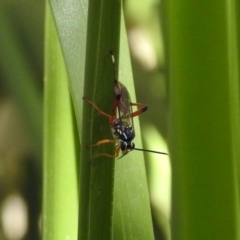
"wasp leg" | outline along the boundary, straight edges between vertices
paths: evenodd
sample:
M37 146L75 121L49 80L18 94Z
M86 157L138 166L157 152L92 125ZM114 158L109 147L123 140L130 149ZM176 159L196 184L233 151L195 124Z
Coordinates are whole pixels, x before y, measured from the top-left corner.
M91 101L87 98L85 97L82 98L82 99L94 107L100 114L105 116L109 118L113 117L112 116L106 113L100 109Z
M97 142L98 143L88 145L87 147L93 147L98 146L104 144L111 143L115 143L115 142L114 140L104 139ZM96 154L91 158L94 159L98 157L103 156L113 158L115 158L115 155L113 155L105 153L99 153L101 154Z
M117 145L115 149L115 157L118 157L119 155L120 149L120 145Z
M95 159L101 156L112 158L114 158L118 157L120 148L120 146L117 146L115 151L115 155L108 154L106 153L102 153L96 154L91 158L94 159Z
M98 153L100 154L96 154L91 158L94 159L95 159L101 156L112 158L115 158L115 155L111 155L106 153Z
M131 107L132 106L142 107L136 111L131 113L132 114L128 114L124 116L123 117L123 118L134 117L138 116L139 115L140 115L146 111L147 111L148 108L149 107L144 104L140 103L131 103Z
M91 147L98 146L104 144L111 143L115 143L115 140L111 139L113 140L106 139L102 139L104 140L101 140L95 143L96 144L91 144L86 147Z
M117 147L116 145L115 151L115 155L108 154L106 153L102 153L96 154L91 158L93 159L97 158L101 156L110 157L108 158L113 158L118 157L120 149L120 148L119 144ZM96 144L92 144L88 146L90 147L98 146L100 145L108 143L115 143L115 141L113 140L106 139L98 141Z
M93 159L97 158L101 156L109 157L110 158L114 158L118 157L120 149L120 148L119 144L117 147L116 145L115 151L115 155L108 154L106 153L102 153L96 154L91 158Z

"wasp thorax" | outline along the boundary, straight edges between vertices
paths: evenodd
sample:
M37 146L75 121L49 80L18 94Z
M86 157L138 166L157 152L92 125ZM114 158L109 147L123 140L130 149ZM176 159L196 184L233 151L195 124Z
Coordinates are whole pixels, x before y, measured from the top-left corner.
M133 130L132 126L130 126L127 122L118 120L114 122L114 127L113 125L114 131L114 135L119 138L118 139L126 142L130 142L134 139L135 135L134 131Z

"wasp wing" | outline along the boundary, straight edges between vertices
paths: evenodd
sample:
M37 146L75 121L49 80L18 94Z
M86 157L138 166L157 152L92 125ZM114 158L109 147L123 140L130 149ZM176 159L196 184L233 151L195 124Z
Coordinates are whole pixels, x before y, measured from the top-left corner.
M120 93L121 97L119 101L118 108L118 118L126 123L133 128L133 132L134 130L134 126L132 114L132 108L130 95L127 89L123 84L118 81L118 82L120 89Z

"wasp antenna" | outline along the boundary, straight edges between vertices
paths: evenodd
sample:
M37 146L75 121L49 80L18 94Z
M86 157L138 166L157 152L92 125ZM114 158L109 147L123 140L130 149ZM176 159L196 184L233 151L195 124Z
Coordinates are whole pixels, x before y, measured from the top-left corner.
M129 153L127 152L123 154L117 159L120 159L126 155L127 154Z
M135 150L141 151L154 153L159 154L166 155L170 155L168 153L151 150L143 149L136 148L132 148Z
M112 62L112 66L113 72L114 82L117 83L118 82L116 72L116 66L115 57L112 50L110 50L110 53Z
M117 157L118 160L125 156L125 154L122 154L118 159Z
M110 50L111 60L112 58L112 62L115 66L115 57L112 50Z

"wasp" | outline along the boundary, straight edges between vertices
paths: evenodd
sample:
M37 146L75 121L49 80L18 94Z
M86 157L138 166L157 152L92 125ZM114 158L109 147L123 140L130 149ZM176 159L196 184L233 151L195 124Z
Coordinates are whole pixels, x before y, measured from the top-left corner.
M144 149L135 148L133 140L135 138L135 134L133 118L140 115L145 112L148 108L145 104L139 103L132 103L129 92L125 86L120 82L116 76L116 66L114 54L110 51L111 58L113 71L114 81L114 99L113 104L112 111L111 115L107 113L102 110L86 97L83 97L83 100L90 104L93 107L102 115L108 118L113 137L113 139L104 139L100 140L94 144L90 144L89 147L99 146L103 144L111 143L115 144L115 154L101 153L94 155L93 158L97 157L102 156L113 158L118 157L121 149L122 154L120 158L124 156L133 150L145 151L154 153L168 155L167 153L150 150ZM133 106L137 106L139 110L133 111L132 109Z

